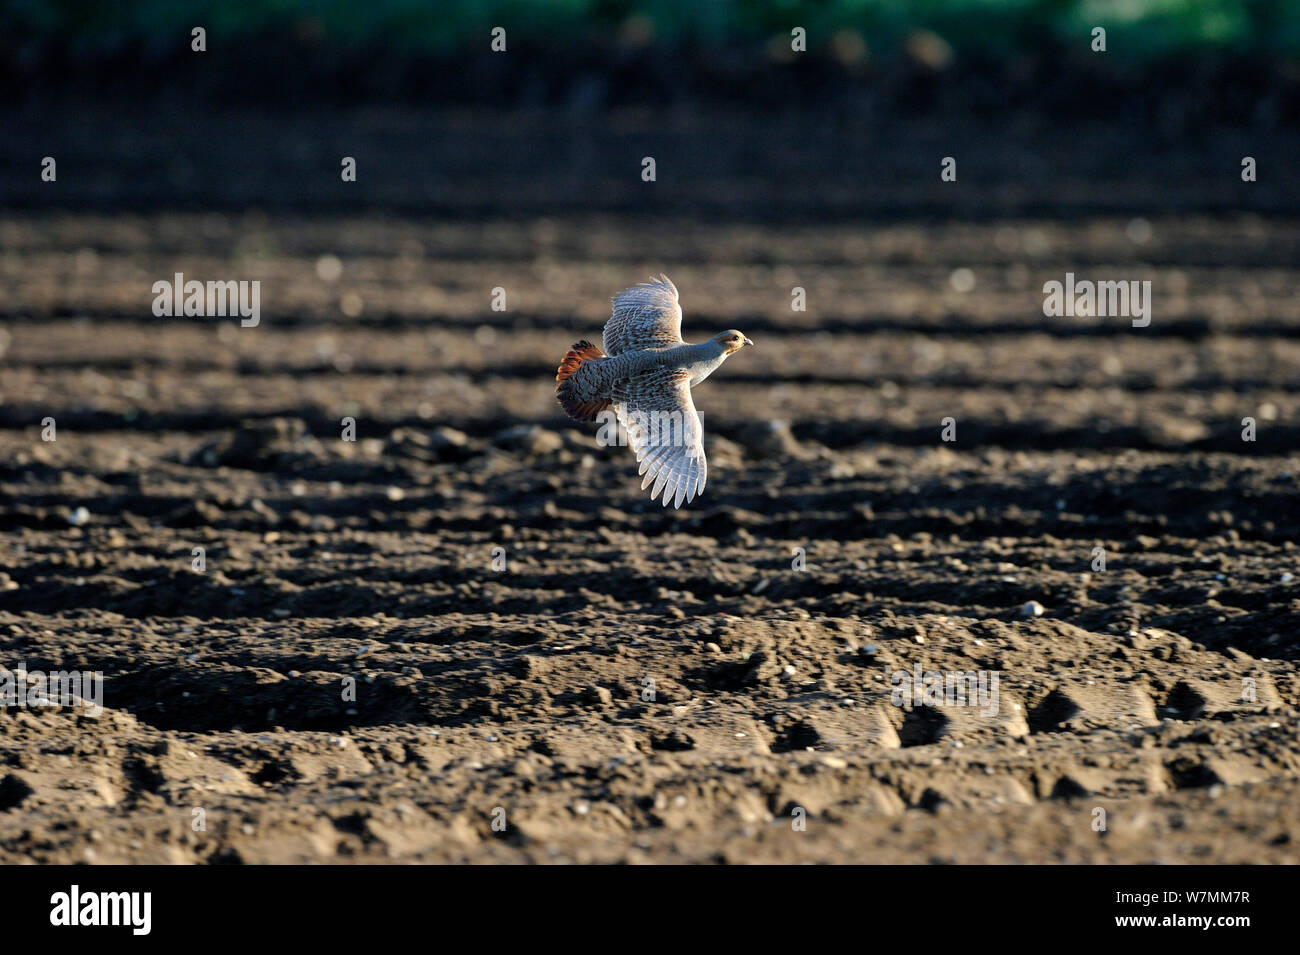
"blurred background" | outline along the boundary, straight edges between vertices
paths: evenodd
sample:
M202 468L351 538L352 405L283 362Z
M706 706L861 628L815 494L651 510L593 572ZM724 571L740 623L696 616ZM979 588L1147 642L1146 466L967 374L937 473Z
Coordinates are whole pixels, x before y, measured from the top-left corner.
M1171 209L1295 209L1296 195L1278 175L1292 159L1300 81L1300 8L1286 0L567 0L169 3L165 0L80 3L4 0L0 5L0 89L6 133L0 152L0 201L9 206L80 202L137 208L146 203L214 208L396 209L405 213L535 213L550 210L682 211L777 217L966 215L1120 209L1146 204ZM56 196L26 173L32 155L58 152L65 171ZM1231 176L1247 143L1268 173L1247 191ZM939 186L936 152L961 155L961 189ZM660 189L641 189L638 161L653 154L662 168ZM338 153L357 156L362 174L346 190L337 182ZM194 26L207 30L207 53L190 50ZM506 30L506 52L490 50L494 27ZM791 50L795 27L806 30L806 53ZM1095 27L1106 30L1105 53L1092 50Z

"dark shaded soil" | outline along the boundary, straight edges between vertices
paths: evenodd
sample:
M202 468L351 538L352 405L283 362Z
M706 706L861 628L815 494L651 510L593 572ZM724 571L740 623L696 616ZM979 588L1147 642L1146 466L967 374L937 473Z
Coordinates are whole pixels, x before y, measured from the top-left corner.
M0 708L0 860L135 862L459 861L1296 862L1300 823L1297 438L1300 434L1300 307L1295 296L1300 226L1274 214L1220 214L1235 175L1164 210L1158 200L1187 182L1112 180L1113 209L1090 207L1108 171L1097 159L1063 187L1030 181L1016 218L979 190L941 221L800 216L769 223L744 198L779 193L776 177L712 194L733 216L587 200L565 215L555 179L501 178L506 195L540 197L479 221L475 203L491 199L486 172L448 217L295 212L164 212L120 213L72 179L89 211L42 212L19 200L0 222L0 664L104 671L106 713ZM666 271L681 289L688 341L736 326L756 341L697 390L711 466L705 497L677 513L647 502L627 449L596 447L592 430L563 420L552 396L554 367L572 340L598 335L610 294L652 272ZM1118 319L1043 317L1041 285L1069 271L1091 278L1151 278L1156 299L1149 329ZM262 281L262 322L153 318L151 284L174 274ZM923 669L998 674L999 707L894 706L886 672ZM905 205L888 183L864 187L848 209ZM791 312L791 287L807 289L808 311ZM834 207L836 190L823 182L814 203ZM1257 419L1257 441L1242 441L1242 418ZM57 441L41 441L44 417L57 419ZM507 311L490 310L495 287L507 290ZM943 418L956 420L956 441L940 441ZM206 548L206 571L192 570L192 548Z

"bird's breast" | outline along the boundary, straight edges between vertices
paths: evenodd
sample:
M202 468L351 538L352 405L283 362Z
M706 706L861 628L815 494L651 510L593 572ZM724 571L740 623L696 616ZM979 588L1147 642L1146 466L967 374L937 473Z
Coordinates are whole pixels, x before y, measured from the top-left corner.
M715 359L707 360L696 365L692 370L692 376L689 382L690 387L694 387L709 377L713 371L722 364L726 356L720 356Z

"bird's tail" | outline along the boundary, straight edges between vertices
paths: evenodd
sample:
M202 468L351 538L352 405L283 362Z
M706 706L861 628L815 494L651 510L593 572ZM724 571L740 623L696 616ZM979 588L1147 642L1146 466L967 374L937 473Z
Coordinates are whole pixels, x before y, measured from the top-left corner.
M580 374L585 363L606 358L600 348L587 341L576 342L566 354L557 371L556 382L556 396L562 408L570 417L580 421L595 421L599 413L611 404L607 390L600 388L600 383L592 376Z

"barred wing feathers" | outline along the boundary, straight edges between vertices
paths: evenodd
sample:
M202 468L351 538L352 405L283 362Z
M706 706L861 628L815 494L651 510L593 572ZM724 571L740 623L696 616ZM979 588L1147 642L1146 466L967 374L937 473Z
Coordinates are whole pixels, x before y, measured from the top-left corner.
M614 411L627 433L629 443L639 462L643 489L652 484L651 501L661 496L665 508L671 500L675 508L693 500L704 488L707 476L707 464L702 441L702 426L691 397L688 369L655 369L619 384L614 390Z
M678 302L678 290L667 277L662 275L657 279L629 288L612 299L612 313L603 330L604 351L611 356L644 349L656 349L685 344L681 336L682 311Z

